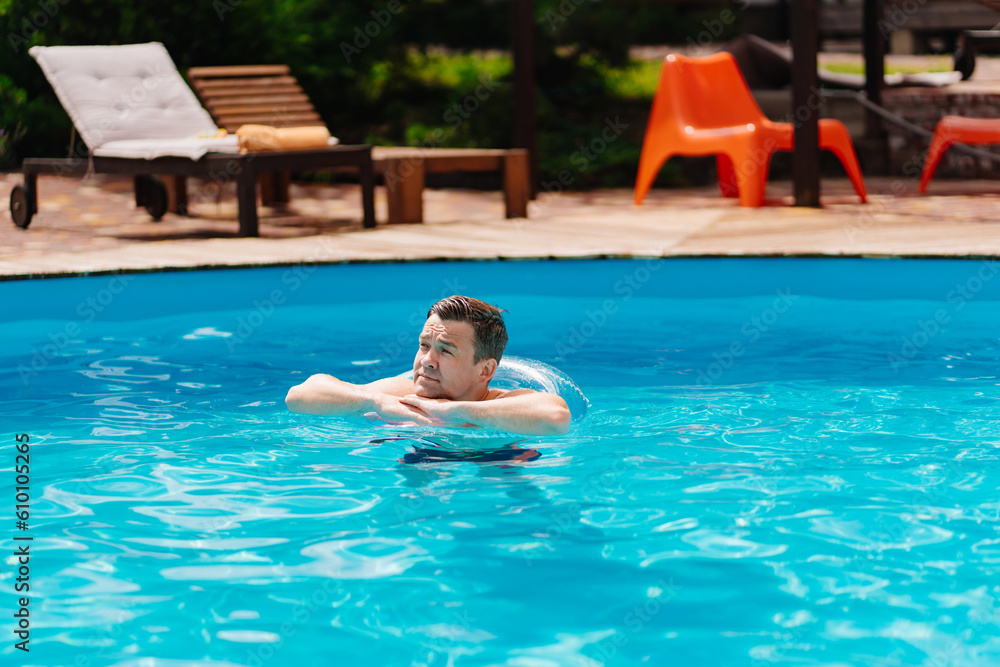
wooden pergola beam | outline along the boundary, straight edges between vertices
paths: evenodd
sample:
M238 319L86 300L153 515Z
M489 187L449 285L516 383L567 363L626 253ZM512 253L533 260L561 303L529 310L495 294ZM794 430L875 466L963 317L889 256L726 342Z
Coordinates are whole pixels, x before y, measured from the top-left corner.
M538 189L536 112L535 101L535 62L534 35L535 25L533 0L511 0L511 25L514 72L514 147L528 150L528 169L530 185L530 198L535 199Z
M865 93L870 102L881 106L885 68L884 64L886 40L880 25L883 15L883 0L864 0L862 20L863 34L863 49L866 75L865 82ZM885 134L878 116L869 109L866 116L866 126L865 139L872 143L884 143Z
M791 3L792 69L794 140L793 165L793 185L795 205L816 207L820 205L818 122L820 106L819 84L817 68L818 62L818 0L797 0Z
M797 206L819 206L819 171L818 122L820 97L817 71L818 61L818 0L796 0L790 3L791 12L793 112L795 124L795 135L793 161L793 179L795 202ZM864 0L862 17L864 62L866 74L865 90L868 100L881 106L884 81L885 37L882 26L884 0ZM865 139L869 147L878 151L884 151L885 133L878 115L867 111Z

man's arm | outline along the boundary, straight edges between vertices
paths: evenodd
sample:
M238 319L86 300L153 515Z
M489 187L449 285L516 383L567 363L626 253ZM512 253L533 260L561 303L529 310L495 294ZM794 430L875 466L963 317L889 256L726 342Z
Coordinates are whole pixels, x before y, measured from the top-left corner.
M547 435L567 433L571 422L571 414L565 401L557 395L524 389L508 392L493 400L475 401L451 401L432 399L424 399L411 395L401 398L400 402L418 409L447 425L455 425L467 423L514 433L534 435Z
M387 378L364 385L355 385L325 374L315 374L301 384L294 386L288 391L285 401L289 410L293 412L320 415L335 415L360 416L370 412L376 412L383 417L398 417L430 424L431 420L414 408L401 404L399 397L413 391L412 379L402 377Z

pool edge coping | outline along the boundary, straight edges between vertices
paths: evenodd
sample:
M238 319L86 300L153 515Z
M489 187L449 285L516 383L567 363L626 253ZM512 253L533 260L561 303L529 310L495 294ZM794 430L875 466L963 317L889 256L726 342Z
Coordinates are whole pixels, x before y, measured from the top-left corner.
M73 270L62 272L50 271L0 274L0 283L33 280L113 275L268 268L364 264L403 264L426 263L551 261L673 259L866 259L879 260L912 259L935 260L1000 260L1000 255L987 253L979 254L948 255L925 253L900 254L892 253L776 253L681 253L659 254L609 253L572 255L479 256L447 256L408 258L361 258L303 261L246 262L226 264L175 265L154 267L123 267L115 269Z

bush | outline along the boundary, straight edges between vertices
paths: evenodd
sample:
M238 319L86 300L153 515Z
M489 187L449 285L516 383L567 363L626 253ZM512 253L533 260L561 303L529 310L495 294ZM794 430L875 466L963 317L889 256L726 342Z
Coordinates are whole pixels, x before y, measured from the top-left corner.
M6 170L17 166L16 153L18 145L23 137L27 121L30 114L26 91L15 86L9 77L0 74L0 169Z
M0 0L0 27L10 48L0 50L0 100L3 104L0 157L9 168L25 156L65 156L72 125L27 49L34 45L115 44L162 41L182 71L195 65L289 64L331 130L346 143L398 143L456 147L509 147L513 139L513 97L510 56L500 51L510 46L510 3L493 0L384 0L333 3L323 0L183 0L173 3L136 3L131 0ZM629 44L681 42L702 29L702 19L719 14L711 8L694 11L671 5L623 4L590 0L536 0L536 65L540 176L551 180L567 169L576 169L571 188L630 183L633 177L656 68L627 62ZM599 151L577 154L599 138L611 113L622 115L629 127Z

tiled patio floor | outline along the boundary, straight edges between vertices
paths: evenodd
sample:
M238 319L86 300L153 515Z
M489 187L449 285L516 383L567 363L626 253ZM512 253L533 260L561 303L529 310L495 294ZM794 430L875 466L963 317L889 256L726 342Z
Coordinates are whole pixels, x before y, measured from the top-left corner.
M492 258L707 255L982 256L1000 255L1000 181L932 181L928 196L917 195L915 179L868 178L869 204L861 205L845 179L823 179L823 209L791 207L790 182L771 182L767 207L748 210L719 197L715 187L654 191L643 206L634 206L630 189L540 195L530 206L530 219L504 220L501 193L458 190L427 190L424 225L384 225L368 231L360 226L360 194L357 185L292 185L293 203L284 210L261 208L261 238L238 238L234 192L225 192L220 200L200 198L198 184L192 185L192 218L169 214L155 224L143 210L135 208L129 179L102 176L85 182L72 178L41 177L39 181L40 208L27 231L13 226L6 205L0 225L0 277L193 267L262 265L276 263L408 260L450 258ZM0 174L0 191L8 194L21 175ZM376 190L377 219L385 221L385 192Z

